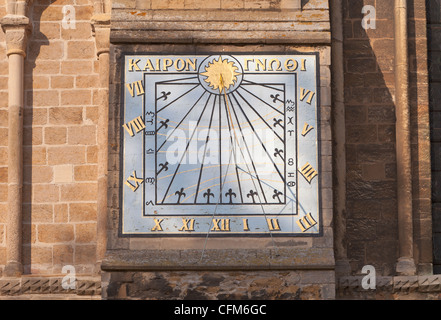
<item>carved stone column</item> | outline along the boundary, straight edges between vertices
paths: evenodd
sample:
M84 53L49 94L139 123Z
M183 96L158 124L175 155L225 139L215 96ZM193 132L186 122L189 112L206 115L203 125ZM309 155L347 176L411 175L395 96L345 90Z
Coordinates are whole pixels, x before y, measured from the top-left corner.
M394 6L395 26L395 75L396 97L396 143L397 165L397 181L398 223L399 245L399 258L397 262L396 271L398 275L413 275L417 272L414 260L413 239L412 176L411 153L410 120L409 87L409 68L408 45L407 16L408 12L407 0L395 0Z
M24 90L23 86L24 70L24 61L26 54L26 46L28 34L30 30L30 25L29 20L26 16L9 14L0 20L0 23L6 35L7 54L9 59L9 74L8 91L9 95L8 106L8 205L6 238L7 248L6 257L7 261L5 266L4 275L8 277L16 277L21 275L23 271L22 258L22 198L23 176L23 100Z
M344 80L343 38L343 23L342 0L334 0L330 1L331 17L332 51L332 64L331 66L333 90L332 89L333 99L332 117L333 121L333 149L334 183L335 187L334 192L334 222L336 269L336 273L343 275L349 275L351 270L347 256L347 250L344 238L346 230L346 163L346 142L345 115Z
M92 24L94 29L97 53L99 61L99 75L100 79L99 90L99 103L98 134L97 138L98 148L98 184L97 207L97 250L96 254L97 262L97 271L100 270L101 261L104 257L106 251L107 235L107 229L106 225L107 221L107 182L108 160L108 134L109 80L109 64L110 14L98 14L92 17Z

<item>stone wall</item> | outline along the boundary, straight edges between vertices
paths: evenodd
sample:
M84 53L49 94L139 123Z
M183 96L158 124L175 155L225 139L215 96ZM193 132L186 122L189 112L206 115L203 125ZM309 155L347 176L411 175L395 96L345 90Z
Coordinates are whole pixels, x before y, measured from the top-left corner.
M433 239L434 257L434 272L441 273L441 190L440 186L441 182L441 138L440 133L441 123L440 119L441 103L441 48L439 40L441 36L441 5L439 0L427 0L428 14L428 31L429 39L428 43L429 57L430 102L431 124L432 168L432 193L433 227L434 235Z
M345 242L352 272L357 274L365 264L374 265L379 273L386 275L393 275L398 257L398 241L396 159L395 136L394 26L394 1L384 0L347 0L343 2L344 38L345 90L347 185L346 224ZM419 272L431 272L431 260L430 155L428 108L427 58L425 47L426 33L425 1L412 0L407 2L409 7L408 18L410 77L410 98L411 116L414 236L414 258L419 267ZM376 29L366 29L362 28L362 9L364 5L373 5L376 10Z
M93 13L92 0L41 1L36 0L28 10L32 25L32 34L29 38L25 63L24 153L23 168L24 172L23 203L23 261L25 273L40 274L59 274L64 265L75 265L77 274L94 272L96 243L97 153L97 100L96 87L98 75L94 40L90 21ZM7 79L8 69L4 33L0 32L0 271L6 263L6 225L8 172L7 167L8 142L7 137L8 116ZM63 28L63 7L70 4L75 10L75 29ZM6 14L6 0L0 0L0 17Z
M367 264L377 264L387 274L392 273L397 256L397 221L395 161L395 117L392 93L394 83L393 62L394 53L393 30L393 1L367 1L375 6L377 14L377 29L364 30L361 24L363 16L362 9L366 1L349 1L343 1L344 29L346 142L347 154L347 224L346 228L347 250L353 271L357 271Z
M333 278L333 272L323 272L318 277L316 272L301 271L269 272L238 272L115 272L107 273L103 279L103 297L107 299L145 299L154 300L158 299L175 300L183 299L198 300L292 300L320 300L333 299L335 292L334 283L328 281Z

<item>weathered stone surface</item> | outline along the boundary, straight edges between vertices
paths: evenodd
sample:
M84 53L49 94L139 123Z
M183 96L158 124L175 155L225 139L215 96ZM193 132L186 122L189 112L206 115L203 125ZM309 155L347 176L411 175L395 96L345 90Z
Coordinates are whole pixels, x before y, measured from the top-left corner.
M192 250L191 249L183 250L134 250L130 251L124 250L109 250L102 264L102 269L106 271L121 270L238 270L279 270L314 269L333 270L333 253L331 248L310 248L306 249L288 248L264 249L231 249Z
M112 13L112 23L111 42L166 43L284 43L330 43L330 32L329 15L327 10L319 10L312 8L300 11L292 10L254 10L254 8L245 8L229 10L219 10L221 7L208 7L201 11L204 7L197 6L191 9L181 10L149 10L135 11L131 9L113 8Z
M99 277L87 277L81 276L75 279L75 288L66 288L63 285L63 277L47 276L36 276L28 275L20 278L10 279L4 278L0 280L0 300L6 299L8 297L13 296L22 298L26 296L31 299L78 299L77 295L81 295L85 299L101 299L101 282Z
M304 271L250 272L221 272L217 271L203 272L181 272L127 272L123 273L115 272L106 273L103 277L107 286L103 287L103 296L107 299L118 299L175 300L179 299L204 300L228 300L232 299L241 300L284 300L333 299L333 294L329 295L329 292L335 292L335 284L332 272L326 277L321 276L315 277L313 271L307 278L316 280L312 282L308 281L301 282Z

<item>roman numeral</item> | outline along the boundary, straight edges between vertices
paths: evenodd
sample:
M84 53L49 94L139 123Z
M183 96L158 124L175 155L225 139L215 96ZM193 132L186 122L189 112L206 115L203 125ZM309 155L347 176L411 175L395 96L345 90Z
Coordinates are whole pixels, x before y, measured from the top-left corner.
M135 91L136 88L136 95L139 96L144 94L144 87L141 79L137 81L134 81L136 82L126 84L127 89L128 89L131 96L134 97Z
M243 219L243 231L250 231L248 224L248 219Z
M136 175L136 171L134 170L132 174L125 182L126 185L134 192L139 188L140 184L144 183L143 182L143 179L137 178ZM128 181L132 181L136 184L134 185L132 184Z
M308 163L306 163L299 171L310 184L314 177L315 177L318 175L317 171Z
M163 231L161 224L162 223L164 219L154 219L155 225L151 230L152 231Z
M270 231L280 231L281 229L279 224L278 219L271 218L267 218L267 223Z
M213 219L213 229L212 227L211 231L230 231L230 219Z
M145 126L144 122L141 116L140 116L136 118L123 125L123 126L127 131L131 137L133 137L135 133L134 132L135 129L136 134L145 128Z
M298 220L297 223L302 231L303 232L305 232L312 228L313 226L317 225L317 223L313 218L311 215L311 213L309 213L301 219Z
M129 64L128 66L128 70L129 72L133 72L135 68L135 71L140 71L142 70L138 67L137 63L141 60L139 59L129 59L128 64Z
M184 219L184 218L182 219L183 225L179 230L180 231L194 231L194 225L195 219Z
M315 128L311 126L307 123L306 122L304 126L301 134L305 137L310 131L314 129Z
M308 96L309 96L306 102L309 104L311 104L312 100L315 95L315 92L302 88L300 88L301 92L300 97L300 101L306 100L304 99Z

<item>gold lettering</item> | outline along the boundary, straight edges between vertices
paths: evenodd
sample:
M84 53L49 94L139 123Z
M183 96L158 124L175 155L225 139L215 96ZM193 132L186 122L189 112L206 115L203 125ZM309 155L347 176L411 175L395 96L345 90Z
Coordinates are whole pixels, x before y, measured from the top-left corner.
M136 118L123 125L123 126L127 131L131 137L133 137L135 133L134 134L133 128L137 134L139 132L145 128L145 125L143 120L141 116L140 116Z
M144 87L141 79L138 81L134 81L136 82L126 84L126 86L128 89L131 96L134 97L134 92L136 87L136 95L139 96L144 94Z
M167 58L168 59L164 59L163 70L164 71L168 71L168 68L172 66L173 65L173 61L172 60Z
M148 69L150 71L155 71L155 70L150 59L147 59L146 64L143 70L144 71L146 71Z
M213 229L212 227L211 231L230 231L230 219L213 219Z
M180 58L175 61L175 69L179 72L183 71L185 69L186 65L185 61L182 59ZM181 66L178 65L181 64Z
M275 71L282 71L281 64L280 60L275 58L275 59L270 60L269 65L269 71L274 71L273 67L273 63L276 62L277 64Z
M317 223L313 218L311 215L311 213L309 213L301 219L298 220L297 223L302 231L303 232L305 232L310 229L314 226L318 224Z
M250 231L248 224L248 219L243 219L243 231Z
M258 58L256 61L256 71L260 71L260 68L262 68L262 71L266 71L266 59L263 59L263 61L260 61Z
M223 219L221 224L223 232L224 231L230 231L230 219Z
M192 62L190 59L186 59L186 65L187 63L186 71L190 71L189 67L191 66L195 72L196 70L196 61L198 60L194 59Z
M134 67L136 71L140 71L142 70L138 67L137 63L141 60L139 59L129 59L129 63L128 70L129 72L133 72L134 70L133 71Z
M298 62L295 60L291 58L290 58L285 61L285 69L290 72L294 72L298 67ZM292 63L289 63L290 62Z
M132 174L125 182L126 185L131 188L131 189L134 193L144 181L136 176L136 171L134 170ZM134 185L132 184L128 181L132 181L136 184Z
M267 223L270 231L280 231L281 229L279 224L278 219L275 219L267 218Z
M309 183L318 175L318 172L308 163L306 163L299 171Z
M186 219L182 218L183 226L178 230L181 231L194 231L194 225L195 219Z
M245 59L245 70L243 71L249 71L249 62L254 62L254 59L245 58L244 61Z
M161 71L160 66L160 62L162 61L158 58L157 60L156 58L156 69L155 70L157 71Z
M164 219L154 219L155 225L151 230L152 231L163 231L161 224L162 223Z
M301 71L306 71L306 59L301 59Z
M305 123L303 129L302 134L301 132L302 136L304 136L305 137L310 131L314 129L315 128L311 126L307 123Z
M303 101L309 94L309 96L306 102L309 104L311 104L312 100L315 95L315 92L309 90L303 89L305 88L300 88L301 92L300 97L300 101Z

